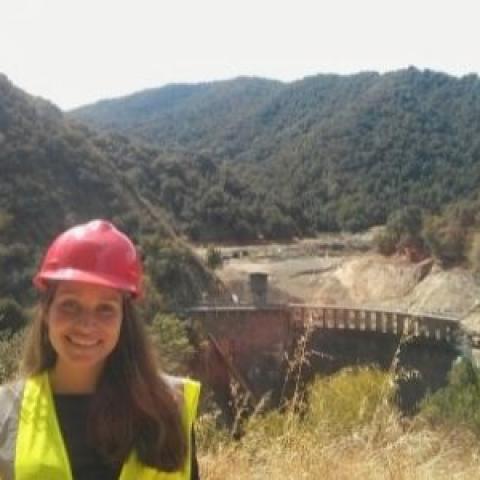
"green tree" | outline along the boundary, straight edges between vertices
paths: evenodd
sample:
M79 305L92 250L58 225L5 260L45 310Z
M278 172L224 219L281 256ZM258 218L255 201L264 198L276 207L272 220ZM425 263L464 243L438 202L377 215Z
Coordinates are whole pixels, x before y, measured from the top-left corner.
M408 206L400 209L392 213L389 217L384 231L377 234L375 240L377 248L379 252L386 255L390 255L396 252L400 252L413 249L422 252L425 248L422 229L423 225L423 212L417 207Z
M449 266L461 262L465 260L468 233L466 228L459 223L456 218L433 216L426 222L423 233L427 246L434 256L440 260L444 265Z
M159 353L160 358L165 370L171 373L185 373L187 365L193 354L193 348L189 342L185 325L179 318L172 314L166 314L158 313L149 328L153 341Z
M398 236L393 232L385 228L383 231L377 232L374 239L374 243L379 253L386 256L392 255L397 251Z
M0 331L5 330L15 332L21 329L26 325L27 321L27 317L25 313L18 303L12 298L0 298Z
M449 375L449 382L447 386L424 400L421 407L421 415L433 422L437 424L445 424L453 426L463 425L468 427L480 436L480 372L478 368L472 365L470 361L464 359L457 362L453 367Z
M293 237L296 229L294 223L290 217L282 211L276 204L267 208L265 211L264 234L266 238L277 239L288 239Z
M423 220L423 215L421 209L417 207L409 206L393 212L389 218L387 224L388 229L399 238L403 236L407 236L413 239L418 239L421 235Z
M221 251L217 248L213 247L215 246L210 245L207 250L206 255L206 262L208 267L212 270L219 268L223 265L223 261Z

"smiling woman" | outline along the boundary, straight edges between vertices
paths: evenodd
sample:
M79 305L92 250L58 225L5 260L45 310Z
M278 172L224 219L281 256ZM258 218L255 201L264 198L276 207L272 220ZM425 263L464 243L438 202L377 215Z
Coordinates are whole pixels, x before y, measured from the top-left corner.
M177 379L160 374L142 323L136 315L134 303L141 294L142 269L136 249L128 238L108 222L97 220L70 229L57 237L48 250L34 281L43 296L26 345L21 380L0 387L0 476L1 480L46 479L190 480L198 478L192 427L198 402L199 384L189 379Z
M122 321L122 295L112 288L70 281L59 284L49 310L46 320L50 342L57 355L57 361L51 375L51 381L55 391L65 390L70 391L77 389L90 392L94 390L104 366L105 361L117 345Z

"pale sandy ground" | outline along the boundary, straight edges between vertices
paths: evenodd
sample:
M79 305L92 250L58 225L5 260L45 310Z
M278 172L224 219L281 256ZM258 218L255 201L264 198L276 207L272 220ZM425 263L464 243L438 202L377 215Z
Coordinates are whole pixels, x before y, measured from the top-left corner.
M470 328L480 332L480 295L480 283L471 272L463 268L444 270L436 264L415 264L398 257L387 258L364 250L369 238L352 236L340 240L348 249L328 248L337 241L334 237L303 241L291 246L273 245L258 247L229 247L228 256L238 248L248 251L248 256L227 259L222 269L217 272L222 279L242 299L248 302L248 274L254 272L264 272L269 275L270 301L274 302L289 301L299 301L307 303L380 307L403 311L435 313L457 318Z

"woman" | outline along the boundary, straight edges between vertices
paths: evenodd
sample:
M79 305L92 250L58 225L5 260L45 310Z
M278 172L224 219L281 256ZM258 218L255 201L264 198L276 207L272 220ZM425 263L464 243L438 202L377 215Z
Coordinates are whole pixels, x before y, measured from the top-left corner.
M111 480L190 480L198 477L192 431L200 387L197 382L160 375L141 321L137 318L133 303L141 294L142 267L136 249L130 240L110 223L99 219L68 230L55 239L46 254L33 283L43 294L38 314L33 322L22 365L22 380L0 387L0 480L46 479Z

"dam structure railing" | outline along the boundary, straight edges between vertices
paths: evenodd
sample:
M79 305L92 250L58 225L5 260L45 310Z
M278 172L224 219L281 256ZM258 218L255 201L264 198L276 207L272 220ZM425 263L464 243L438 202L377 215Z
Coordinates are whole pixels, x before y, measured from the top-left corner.
M431 314L406 312L380 309L333 305L303 304L286 303L277 305L273 304L257 305L224 305L214 304L197 306L188 310L189 314L197 318L206 317L215 318L219 321L230 321L255 314L258 316L263 314L271 316L277 312L279 317L287 317L292 328L297 329L309 326L315 329L321 329L345 331L359 331L372 332L403 336L423 337L431 340L452 343L456 342L458 334L462 333L459 319L454 317Z
M460 333L460 324L458 319L439 315L363 308L353 308L349 306L334 306L299 304L288 304L284 306L290 313L290 317L293 324L299 327L311 324L312 328L343 330L366 331L404 336L424 337L436 341L444 341L448 343L456 342L458 333Z
M268 274L261 272L252 272L249 279L251 304L230 303L221 305L213 303L199 306L189 310L189 314L197 318L208 318L210 322L215 318L219 321L223 319L227 322L255 317L257 320L268 317L271 323L277 318L279 323L283 322L288 324L289 329L296 330L309 326L315 329L320 329L341 331L372 332L400 336L423 337L434 341L452 343L458 342L459 335L465 335L458 318L428 313L409 312L344 305L303 304L297 303L271 304L268 301Z

